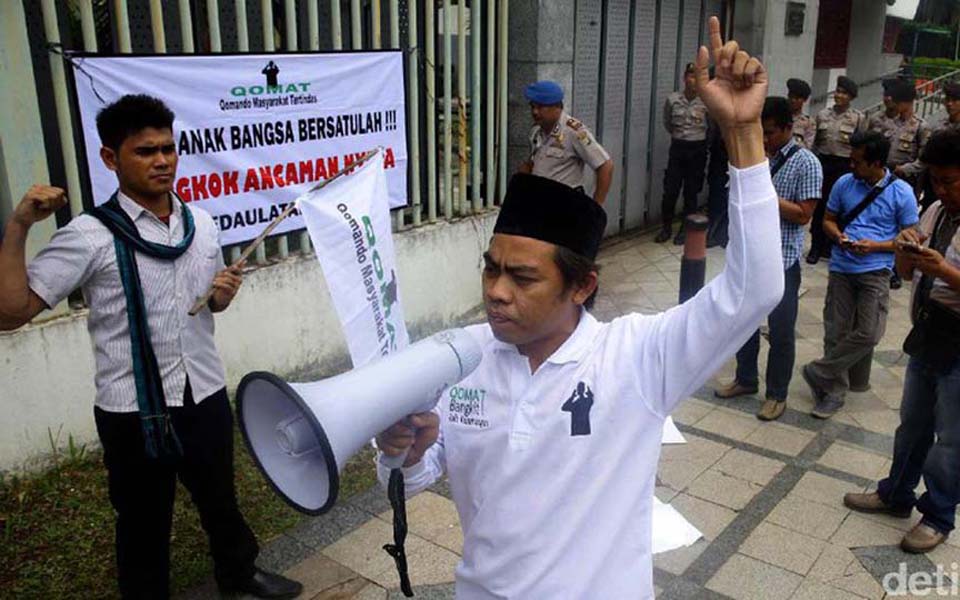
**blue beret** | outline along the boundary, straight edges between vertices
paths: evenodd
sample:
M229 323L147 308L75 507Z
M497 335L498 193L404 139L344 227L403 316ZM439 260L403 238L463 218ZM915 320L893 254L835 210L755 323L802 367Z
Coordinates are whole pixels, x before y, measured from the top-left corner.
M530 102L542 105L553 105L560 104L563 100L564 95L562 87L558 83L551 81L539 81L526 85L524 96Z

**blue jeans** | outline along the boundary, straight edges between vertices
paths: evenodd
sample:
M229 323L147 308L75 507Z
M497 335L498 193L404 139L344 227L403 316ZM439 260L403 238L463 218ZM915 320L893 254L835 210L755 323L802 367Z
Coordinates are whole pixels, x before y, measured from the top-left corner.
M896 507L916 506L923 515L923 521L941 532L948 532L954 529L955 513L960 497L960 359L947 369L938 372L917 359L911 358L908 364L900 413L901 422L896 432L892 467L888 477L878 484L878 493L886 504ZM914 491L922 475L927 491L917 500Z
M766 375L766 398L781 401L786 400L795 360L795 328L798 312L798 296L801 279L801 268L799 261L785 271L785 290L781 301L768 317L770 347ZM741 385L753 388L759 385L758 359L760 347L760 332L758 329L737 353L736 381Z

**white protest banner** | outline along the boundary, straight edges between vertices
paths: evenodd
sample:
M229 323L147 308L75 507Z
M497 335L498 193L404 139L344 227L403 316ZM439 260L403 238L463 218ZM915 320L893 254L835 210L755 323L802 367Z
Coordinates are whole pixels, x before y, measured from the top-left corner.
M313 243L345 335L354 367L358 367L404 347L409 343L397 280L396 263L387 198L388 191L383 162L375 157L342 178L300 198L297 202Z
M221 231L221 243L230 244L253 239L281 210L315 184L352 163L370 148L382 146L390 208L407 205L407 173L403 60L401 51L314 54L101 56L77 55L73 59L78 103L94 203L104 203L116 188L116 176L100 162L100 142L95 121L97 112L126 94L145 94L159 98L175 113L174 133L179 159L175 190L184 199L212 214ZM303 228L303 220L296 213L278 226L276 234Z

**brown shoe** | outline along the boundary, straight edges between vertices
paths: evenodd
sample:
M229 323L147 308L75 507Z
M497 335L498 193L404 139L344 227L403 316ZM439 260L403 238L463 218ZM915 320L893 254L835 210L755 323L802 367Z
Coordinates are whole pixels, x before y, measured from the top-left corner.
M715 390L714 394L716 398L728 399L740 396L756 394L758 391L758 387L749 387L741 385L735 379L732 383L726 386Z
M848 493L844 495L843 500L844 505L852 510L863 513L880 513L889 515L898 518L908 518L912 513L912 507L902 508L889 506L881 499L878 493L875 491L870 493Z
M784 413L786 405L786 401L779 401L771 399L766 399L763 403L760 410L757 414L757 418L763 421L772 421L777 419Z
M921 521L907 533L902 540L900 546L903 551L916 554L925 553L932 550L946 540L949 535L939 531Z

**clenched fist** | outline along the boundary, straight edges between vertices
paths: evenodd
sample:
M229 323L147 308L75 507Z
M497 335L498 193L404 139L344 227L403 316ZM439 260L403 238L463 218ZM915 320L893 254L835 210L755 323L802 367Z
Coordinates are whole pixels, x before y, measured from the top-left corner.
M16 208L12 218L19 222L22 226L28 227L48 217L66 204L67 200L65 191L58 187L34 184L25 194Z

